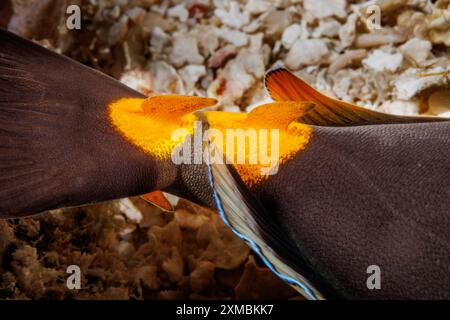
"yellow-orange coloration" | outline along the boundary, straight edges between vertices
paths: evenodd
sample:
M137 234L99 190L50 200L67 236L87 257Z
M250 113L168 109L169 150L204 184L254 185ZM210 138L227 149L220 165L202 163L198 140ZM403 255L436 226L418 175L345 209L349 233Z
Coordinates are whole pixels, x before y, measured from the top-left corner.
M173 211L173 208L169 201L167 200L162 191L157 190L143 195L142 194L141 198L157 206L165 211Z
M260 150L268 156L272 153L272 148L278 148L278 155L276 161L280 165L293 157L299 151L304 149L309 141L312 133L312 128L307 125L295 122L295 120L309 111L314 107L314 104L306 102L280 102L261 105L248 114L244 113L232 113L213 111L203 113L211 129L215 129L221 132L223 149L222 152L226 158L230 160L243 181L250 187L257 184L266 179L269 175L261 174L263 168L268 168L268 164L261 161ZM251 152L249 147L250 137L248 129L255 129L257 134L261 129L267 129L267 139L260 139L259 134L256 135L256 145L252 152L256 153L257 156L256 163L250 164ZM245 143L239 144L235 139L230 148L227 144L227 129L241 129L245 137ZM272 129L278 129L278 141L272 141L270 133ZM245 154L245 163L237 163L237 153Z
M261 168L269 166L259 158L260 149L264 150L267 156L271 155L273 146L278 148L278 155L276 161L281 164L288 160L300 150L305 148L311 136L312 130L308 125L298 123L294 121L313 108L314 103L288 101L267 104L257 107L250 113L234 113L215 111L206 111L202 113L209 125L209 130L214 129L221 133L223 140L223 153L227 159L235 159L237 154L245 154L245 161L234 165L237 171L245 183L249 186L254 185L267 178L267 175L261 174ZM124 98L112 103L109 107L111 121L114 127L129 141L140 148L145 152L159 159L170 161L173 148L183 142L184 136L177 140L171 140L174 130L183 129L193 135L195 121L199 119L192 112L214 105L216 101L212 99L171 95L149 97L149 99ZM258 157L256 162L249 163L250 155L250 149L247 144L234 143L234 149L228 148L226 143L227 129L240 130L244 132L249 129L267 129L267 139L258 139L255 150ZM271 141L271 129L278 129L278 141Z
M399 117L374 111L325 95L308 84L304 81L285 69L277 69L268 73L265 78L265 85L272 98L276 101L310 101L316 104L314 110L305 116L298 119L299 122L317 125L332 126L364 125L378 123L389 123L400 122Z
M183 141L175 141L171 140L172 132L177 129L183 128L192 134L195 117L192 113L197 110L212 106L217 103L215 99L197 97L173 95L161 95L151 97L146 99L132 98L123 98L112 103L109 107L110 118L113 125L124 137L132 143L151 155L156 158L164 160L170 159L171 153L174 147Z
M271 96L276 101L312 101L318 104L326 106L333 109L342 107L357 111L364 111L364 109L360 107L328 96L315 89L304 81L288 71L283 69L268 73L265 79L265 85Z

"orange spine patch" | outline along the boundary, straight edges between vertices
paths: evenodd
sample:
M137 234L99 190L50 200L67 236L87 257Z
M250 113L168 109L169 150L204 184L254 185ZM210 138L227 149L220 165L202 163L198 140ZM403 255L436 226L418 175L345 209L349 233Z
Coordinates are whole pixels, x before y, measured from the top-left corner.
M110 104L109 109L109 114L111 122L118 132L129 141L147 153L158 159L169 160L174 147L183 141L185 137L181 137L177 140L172 139L172 133L178 129L185 129L187 134L192 134L195 117L192 113L197 110L212 106L217 103L215 99L197 97L173 95L163 95L159 96L154 96L147 99L123 98Z
M222 141L222 148L219 148L219 152L224 155L227 162L233 165L244 182L250 187L258 184L277 172L278 166L291 159L301 150L305 149L312 134L312 127L298 123L294 121L314 108L314 104L310 103L289 101L283 102L270 103L258 107L248 114L243 113L209 112L204 113L211 129L217 130L221 133Z

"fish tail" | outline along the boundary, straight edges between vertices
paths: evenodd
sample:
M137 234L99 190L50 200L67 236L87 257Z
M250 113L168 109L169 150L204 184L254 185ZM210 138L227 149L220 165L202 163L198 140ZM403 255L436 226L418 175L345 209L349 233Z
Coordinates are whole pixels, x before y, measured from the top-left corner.
M0 29L0 218L18 217L60 207L72 206L151 191L154 183L151 160L120 137L108 124L107 103L123 97L141 97L143 96L109 77L11 33ZM115 176L121 176L120 183L116 182Z

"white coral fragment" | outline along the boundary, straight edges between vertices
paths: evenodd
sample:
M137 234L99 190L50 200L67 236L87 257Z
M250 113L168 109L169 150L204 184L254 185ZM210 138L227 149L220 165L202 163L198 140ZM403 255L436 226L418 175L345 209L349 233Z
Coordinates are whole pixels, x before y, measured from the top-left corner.
M387 113L406 116L417 115L419 114L419 103L415 101L397 100L393 101L386 101L381 107L382 110Z
M393 53L393 54L385 52L382 50L374 50L367 58L363 60L363 64L369 68L373 70L381 72L386 70L394 72L399 68L403 60L403 57L401 53Z
M197 38L193 35L189 33L184 32L180 32L175 34L173 38L173 47L170 56L171 61L175 66L180 67L186 63L193 64L203 64L204 57L200 55L198 47Z
M328 55L329 51L325 41L320 39L309 39L305 40L299 39L294 42L285 60L286 66L292 69L296 70L302 66L307 65L315 64L319 64Z
M343 18L347 15L346 10L346 0L304 0L304 8L315 17L320 19L332 16L335 16Z
M201 77L206 75L206 70L205 66L201 65L190 65L183 67L179 72L179 73L185 84L186 91L188 92L192 92L196 83Z
M215 15L221 20L223 24L234 28L239 29L248 24L250 20L249 15L246 11L242 12L237 1L233 1L229 3L228 11L224 8L219 8L215 10Z
M288 49L290 49L296 40L299 39L302 33L302 29L301 25L297 24L293 24L286 28L283 33L281 41L284 47Z
M430 95L428 99L429 112L433 114L433 115L437 115L445 117L450 117L450 90L448 89L446 90L439 90Z
M169 17L173 17L178 18L181 22L185 22L188 18L189 17L189 13L184 4L179 4L169 9L167 13Z
M441 75L447 70L441 67L437 67L428 70L425 72L424 70L412 68L408 69L395 79L393 82L396 92L396 94L399 99L408 100L415 96L418 93L430 87L435 86L444 86L447 81L445 76ZM447 71L450 70L448 67Z
M419 65L424 64L431 53L432 45L430 41L416 38L412 38L400 47L400 51L402 52L404 56L410 59L415 63Z

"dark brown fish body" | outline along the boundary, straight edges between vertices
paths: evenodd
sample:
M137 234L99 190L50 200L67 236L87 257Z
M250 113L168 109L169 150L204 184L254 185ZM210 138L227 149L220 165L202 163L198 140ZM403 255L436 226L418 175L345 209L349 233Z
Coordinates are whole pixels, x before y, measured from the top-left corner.
M311 281L326 297L414 299L450 298L450 120L431 118L398 117L374 113L380 117L377 124L361 124L346 126L312 125L312 136L307 147L279 167L279 172L249 189L253 196L245 193L246 186L234 172L234 187L239 189L240 196L222 193L224 198L243 207L259 202L261 209L253 212L254 216L265 216L255 224L262 230L267 225L277 225L277 231L267 228L278 236L264 238L265 243L281 254L283 262L291 263L294 269ZM184 187L178 189L189 190L188 197L212 204L211 193L207 187L207 171L203 168L190 165L182 168ZM382 282L381 289L369 289L366 282L370 275L370 266L380 267ZM356 115L363 118L352 119L353 114L347 112L345 121L370 121L371 112L363 110L369 114ZM325 114L318 114L317 119L324 123L328 121ZM237 213L221 209L230 218ZM217 184L233 183L223 179L213 187L218 190ZM295 243L295 248L286 248L290 243ZM309 117L305 122L315 122L314 118ZM236 229L240 224L229 223Z
M303 254L307 257L319 277L325 277L336 291L350 298L427 298L450 299L450 122L435 123L362 126L341 128L325 127L314 127L313 137L308 148L281 167L278 174L271 177L254 192L268 211L284 228ZM381 272L381 290L369 290L365 284L369 275L366 271L370 265L379 265Z
M250 190L267 211L271 223L278 225L284 233L283 241L296 243L297 257L285 253L286 260L291 260L299 272L307 277L326 297L368 299L450 299L450 293L450 125L450 121L434 123L376 125L346 127L327 127L313 126L313 135L308 147L286 163L281 165L278 173ZM181 171L183 184L170 191L208 205L214 205L205 165L184 165ZM381 272L381 290L367 288L368 268L373 265L378 266Z
M370 298L449 298L450 176L450 123L445 122L363 125L348 127L312 126L312 137L307 147L281 166L278 173L249 190L231 168L234 179L217 179L216 169L203 165L181 165L149 155L125 139L111 126L107 106L118 99L144 96L108 77L11 34L0 29L0 218L18 217L60 207L73 206L160 190L172 191L191 200L218 207L223 217L230 212L224 204L228 200L234 201L238 210L250 207L257 222L251 228L262 232L264 242L252 247L264 257L264 248L272 248L276 257L264 262L282 261L281 266L292 266L295 272L303 275L327 297ZM366 286L367 268L377 264L381 270L381 290L368 290ZM233 187L226 192L220 192L227 183ZM315 121L319 115L310 116L309 121ZM309 297L319 296L313 292Z

